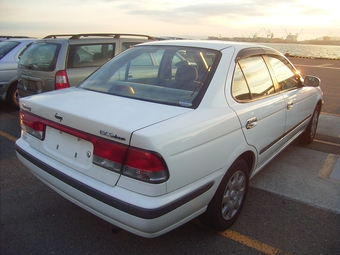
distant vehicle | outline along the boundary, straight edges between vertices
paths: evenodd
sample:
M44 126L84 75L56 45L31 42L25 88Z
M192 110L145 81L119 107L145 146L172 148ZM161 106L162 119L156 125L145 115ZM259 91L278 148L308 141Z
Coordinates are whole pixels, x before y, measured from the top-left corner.
M24 52L27 48L35 39L26 37L19 37L21 38L13 37L2 37L0 44L0 96L1 100L5 101L10 107L18 108L18 104L17 81L17 70L19 58Z
M23 39L25 38L28 39L33 37L25 36L12 36L0 35L0 41L6 40L9 39Z
M78 85L84 79L113 57L134 45L148 41L155 40L152 36L135 34L94 33L94 34L56 35L50 35L41 40L36 41L32 46L22 57L18 67L18 88L20 97L28 96L44 92L66 88Z
M304 80L291 63L278 51L264 46L244 43L216 41L171 40L140 44L114 58L76 87L20 99L20 119L22 134L15 147L18 158L30 171L51 188L74 203L118 227L138 235L151 238L161 235L199 216L202 222L213 229L220 231L230 227L238 217L245 202L250 178L254 176L281 151L297 138L303 143L311 143L314 138L323 101L319 78L307 75Z

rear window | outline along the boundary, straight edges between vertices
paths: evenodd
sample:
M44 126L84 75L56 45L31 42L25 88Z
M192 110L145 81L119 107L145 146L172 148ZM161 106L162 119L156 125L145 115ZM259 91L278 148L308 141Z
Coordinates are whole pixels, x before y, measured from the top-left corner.
M196 48L192 48L157 46L138 46L127 51L115 57L112 61L105 65L78 86L83 89L124 97L153 102L193 108L197 107L204 93L213 74L216 65L220 57L219 52L211 50Z
M33 43L26 51L22 56L20 61L19 64L33 70L46 71L52 71L55 69L56 63L60 49L61 45L56 43Z
M21 43L14 41L2 41L4 42L0 42L0 59L1 59L13 49L18 45Z

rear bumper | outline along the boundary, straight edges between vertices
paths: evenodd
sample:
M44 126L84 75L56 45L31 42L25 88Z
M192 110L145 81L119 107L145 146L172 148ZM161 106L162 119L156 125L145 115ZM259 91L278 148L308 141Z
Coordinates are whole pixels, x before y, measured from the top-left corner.
M0 83L0 98L1 100L5 100L7 92L8 89L10 84L8 83Z
M23 84L22 86L19 82L17 86L19 97L21 98L33 95L37 94L36 93L28 91L23 88Z
M78 178L65 174L65 171L57 170L61 167L67 168L68 167L49 158L30 147L28 143L19 138L16 143L15 147L18 158L30 171L48 186L72 202L105 220L121 228L138 235L149 238L161 235L177 227L194 218L205 211L207 205L216 190L215 180L220 177L217 173L204 180L198 182L175 192L159 197L144 196L122 188L117 186L110 186L100 182L101 190L95 188L88 182L90 178L79 173ZM145 205L154 205L154 206L144 207L140 206L140 201L145 201ZM91 182L97 182L92 179ZM139 205L135 202L138 201Z

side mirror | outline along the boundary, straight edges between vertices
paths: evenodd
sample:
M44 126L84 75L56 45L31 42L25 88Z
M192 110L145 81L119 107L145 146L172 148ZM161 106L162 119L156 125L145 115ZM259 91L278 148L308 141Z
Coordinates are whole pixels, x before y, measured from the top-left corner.
M317 87L321 85L321 81L320 78L319 78L315 76L307 75L304 79L304 85L312 87Z

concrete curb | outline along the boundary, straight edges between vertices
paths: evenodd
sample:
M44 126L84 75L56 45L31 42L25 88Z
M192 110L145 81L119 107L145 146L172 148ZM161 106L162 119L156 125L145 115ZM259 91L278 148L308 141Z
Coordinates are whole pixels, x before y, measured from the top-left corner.
M328 153L298 146L290 145L274 159L250 181L250 186L276 194L309 205L336 213L340 215L340 156L336 154ZM319 123L317 134L325 135L334 139L334 144L340 146L340 116L321 113Z

